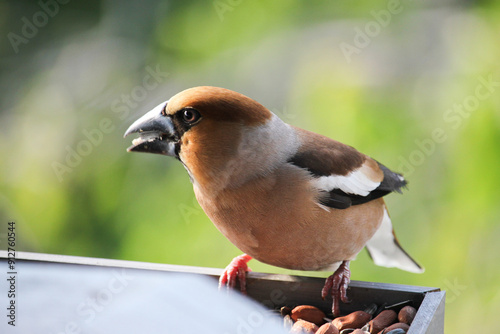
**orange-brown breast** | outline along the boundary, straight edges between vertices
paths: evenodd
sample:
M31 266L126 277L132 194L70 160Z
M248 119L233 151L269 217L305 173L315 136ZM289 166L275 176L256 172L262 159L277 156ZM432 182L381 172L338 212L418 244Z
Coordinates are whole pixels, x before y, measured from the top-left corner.
M379 227L383 216L384 202L380 199L343 210L322 208L317 203L318 191L310 186L308 171L287 164L276 170L274 174L265 178L258 178L237 189L211 193L195 187L195 194L200 204L219 230L233 243L244 252L265 263L289 269L312 270L326 269L335 262L353 259Z

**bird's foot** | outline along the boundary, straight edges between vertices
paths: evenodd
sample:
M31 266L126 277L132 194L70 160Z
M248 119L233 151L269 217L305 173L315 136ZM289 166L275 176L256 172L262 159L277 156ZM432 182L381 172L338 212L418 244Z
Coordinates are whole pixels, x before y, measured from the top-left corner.
M238 279L240 285L240 289L243 294L246 294L246 273L252 270L246 264L253 258L246 254L242 254L242 255L235 257L225 269L221 275L219 279L219 289L221 289L224 285L228 288L234 288Z
M350 301L347 297L347 291L348 285L350 281L350 276L349 261L343 261L339 267L334 273L334 274L328 277L322 290L322 298L325 299L329 293L331 295L333 300L332 307L332 312L335 317L340 316L340 301L345 303L349 303Z

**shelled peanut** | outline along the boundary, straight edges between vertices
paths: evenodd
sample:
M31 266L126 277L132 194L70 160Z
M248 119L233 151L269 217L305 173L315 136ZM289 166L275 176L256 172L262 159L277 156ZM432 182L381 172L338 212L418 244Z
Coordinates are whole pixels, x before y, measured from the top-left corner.
M363 327L367 323L369 322L372 317L371 314L364 311L356 311L344 316L335 318L332 322L333 325L337 327L340 331L351 328L356 329Z
M316 333L318 329L318 326L311 322L300 319L298 319L291 328L290 333L294 333L301 334L303 333L312 334Z
M309 305L299 305L292 309L287 307L281 308L281 313L290 324L292 333L339 334L371 334L406 333L416 314L416 309L410 306L403 307L398 313L394 310L388 309L381 311L372 318L373 310L360 310L331 320L327 318L324 312L316 307ZM293 327L291 324L293 320Z
M291 310L290 316L295 322L299 319L305 320L313 323L320 327L324 322L324 318L326 317L325 313L316 307L308 305L300 305Z
M371 334L377 334L387 327L391 325L396 322L397 317L397 313L393 310L385 310L381 312L375 317L375 318L368 323L368 329L370 333Z
M402 308L398 314L398 318L399 322L409 324L407 325L411 325L412 322L415 317L416 313L416 309L411 306L406 306Z

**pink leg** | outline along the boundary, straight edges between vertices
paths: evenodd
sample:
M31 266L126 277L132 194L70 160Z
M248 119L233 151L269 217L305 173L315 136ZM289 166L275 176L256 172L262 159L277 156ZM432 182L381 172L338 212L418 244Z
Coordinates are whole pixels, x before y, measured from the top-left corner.
M332 307L332 314L336 317L340 315L340 300L345 303L349 303L349 299L347 297L347 290L350 279L349 261L343 261L339 267L334 273L334 274L328 277L322 290L322 298L325 299L330 292L333 300Z
M219 289L225 285L229 288L234 288L236 284L236 280L238 279L240 284L240 289L243 294L246 294L246 272L252 271L246 264L253 258L246 254L242 254L242 255L235 257L231 262L225 269L219 279Z

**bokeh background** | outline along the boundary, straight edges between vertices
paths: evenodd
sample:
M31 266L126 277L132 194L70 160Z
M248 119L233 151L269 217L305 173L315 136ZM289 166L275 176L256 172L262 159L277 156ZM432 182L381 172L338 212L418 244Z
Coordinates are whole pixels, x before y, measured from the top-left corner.
M235 90L258 100L287 122L348 143L409 178L409 190L402 196L396 194L386 197L400 242L427 270L422 276L374 266L364 251L352 265L353 279L438 287L447 290L446 329L448 333L485 332L496 328L500 304L500 176L500 3L496 1L301 1L297 0L263 1L228 0L208 1L165 1L153 0L130 2L111 0L70 1L66 0L18 1L0 1L0 223L0 249L6 249L7 221L16 220L18 236L17 250L200 266L225 267L232 257L241 254L215 228L197 204L184 168L176 160L160 156L125 153L131 139L121 137L133 120L181 90L198 85L215 85ZM252 270L298 274L252 261ZM297 273L326 277L329 273Z

